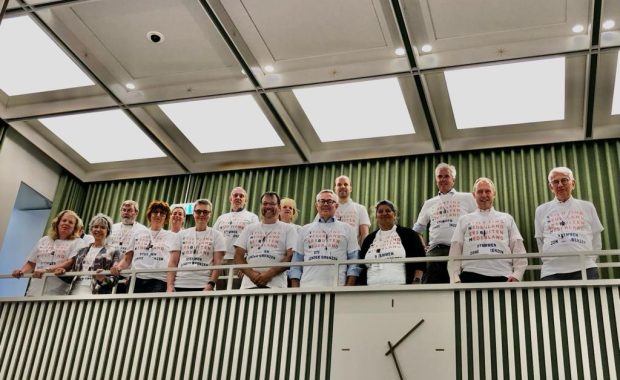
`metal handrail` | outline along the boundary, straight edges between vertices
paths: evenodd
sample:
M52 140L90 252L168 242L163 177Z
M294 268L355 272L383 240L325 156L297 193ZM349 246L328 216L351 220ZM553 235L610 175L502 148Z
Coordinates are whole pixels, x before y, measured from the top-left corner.
M285 262L254 264L241 264L215 265L197 268L163 268L141 269L126 269L121 271L121 275L132 277L129 289L129 294L133 293L135 275L142 273L183 272L202 272L212 270L225 270L230 272L235 269L280 267L331 266L335 267L334 286L338 286L338 268L342 265L393 263L391 264L402 263L442 262L453 261L488 260L503 260L521 258L531 259L536 258L561 257L580 257L582 265L582 279L586 281L586 270L584 257L589 256L620 256L620 250L600 250L596 251L560 252L543 254L537 253L513 254L508 255L500 254L485 254L455 257L445 256L430 256L411 258L354 259L350 260L319 260L311 262ZM60 277L104 275L111 275L111 271L71 271L59 276L49 272L43 274L43 279L50 277ZM233 276L221 275L220 278L227 278L227 290L232 290L232 284ZM620 267L620 261L616 262L598 264L599 267ZM528 265L526 270L535 270L540 269L541 265ZM0 274L0 279L8 279L13 278L11 274ZM33 278L32 273L23 274L22 278Z

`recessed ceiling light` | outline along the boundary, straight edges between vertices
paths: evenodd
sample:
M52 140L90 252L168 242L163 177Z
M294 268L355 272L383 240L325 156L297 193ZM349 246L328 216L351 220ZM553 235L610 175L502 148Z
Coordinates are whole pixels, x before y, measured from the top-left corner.
M444 73L457 129L462 129L530 123L564 119L565 91L565 57L548 59L453 70L449 70Z
M322 142L353 140L359 139L400 135L415 134L414 127L397 78L386 79L294 89L294 94L317 134Z
M161 32L155 31L149 31L146 35L147 39L156 44L164 41L164 36Z
M432 50L432 46L430 44L426 44L422 46L421 50L426 53L433 51Z
M396 48L394 52L397 56L404 56L406 54L406 50L404 48L400 47L398 48Z
M11 18L4 18L0 26L0 46L2 50L2 68L0 72L0 87L7 95L11 96L94 85L92 81L40 27L28 16Z
M125 87L130 90L134 90L136 88L135 84L131 83L127 83L126 82Z
M196 148L201 153L221 152L272 147L284 145L252 95L243 95L194 101L165 104L159 106L168 117Z
M573 26L572 31L575 33L580 33L584 31L584 26L580 24L575 24L577 25Z
M274 67L271 65L266 65L264 68L265 71L269 73L275 72L274 71Z
M603 25L603 29L608 30L614 28L615 24L615 21L610 19L603 22L602 27Z
M98 163L142 159L149 158L165 157L164 153L148 138L128 116L119 110L102 111L38 119L41 123L91 164ZM115 149L121 141L131 141L131 149Z

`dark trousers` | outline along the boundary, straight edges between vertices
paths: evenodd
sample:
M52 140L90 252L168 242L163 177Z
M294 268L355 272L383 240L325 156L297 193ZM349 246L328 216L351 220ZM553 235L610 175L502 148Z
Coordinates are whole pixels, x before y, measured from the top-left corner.
M463 271L459 276L462 283L470 283L493 282L507 282L508 278L503 276L488 276L472 272L467 272Z
M432 284L450 283L450 278L447 269L447 262L428 262L427 265L427 269L422 281L423 283ZM450 246L446 245L437 245L431 250L427 252L427 256L433 257L434 256L448 256L450 248Z
M559 273L546 276L540 279L544 281L567 280L582 280L582 274L580 270L575 272L563 273ZM594 267L592 268L587 268L586 271L587 279L599 279L599 273L598 268Z
M149 293L166 292L167 288L167 282L155 279L145 279L135 278L135 284L134 293Z

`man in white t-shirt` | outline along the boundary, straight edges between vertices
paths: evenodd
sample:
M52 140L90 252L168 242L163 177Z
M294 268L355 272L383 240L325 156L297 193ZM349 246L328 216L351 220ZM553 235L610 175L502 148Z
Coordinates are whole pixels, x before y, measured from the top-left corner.
M280 209L280 196L274 192L266 192L261 197L261 210L262 222L248 225L243 231L235 243L236 250L235 263L240 264L267 264L291 261L293 249L295 246L297 233L293 225L282 222L278 220ZM241 285L241 289L252 288L287 288L286 271L288 267L258 267L240 269L244 274Z
M121 222L115 223L112 228L108 241L120 254L120 259L121 261L136 233L141 232L148 231L148 228L142 224L136 221L137 216L139 211L139 207L137 202L133 200L126 200L122 202L120 209L121 215ZM117 285L116 293L127 293L127 277L121 277Z
M446 163L440 163L435 169L435 178L437 187L439 191L438 195L425 201L412 230L421 235L428 229L428 235L427 256L448 256L452 237L459 217L476 210L476 204L471 193L456 192L454 188L456 173L455 167ZM429 262L422 283L449 283L450 279L447 272L447 262Z
M535 234L539 252L543 254L555 252L587 251L600 250L602 246L601 234L603 228L594 205L590 202L572 198L572 192L576 186L572 171L566 167L556 167L550 171L548 176L549 188L555 197L552 201L542 204L536 209L535 218ZM541 280L565 280L582 279L581 270L582 266L580 258L576 256L570 257L542 257ZM595 256L584 256L587 279L598 279L599 275Z
M527 265L527 258L510 258L510 254L525 254L526 252L521 235L512 216L506 213L496 211L493 207L496 191L495 185L490 179L482 177L475 181L473 192L478 209L459 218L451 242L449 256L454 259L462 256L493 255L508 257L504 259L456 260L449 261L447 267L451 283L492 282L510 282L521 281Z
M316 197L316 208L319 214L319 220L304 226L298 231L297 242L293 255L293 262L304 262L338 260L353 260L359 258L359 247L355 230L349 224L336 220L334 216L339 205L337 201L338 197L332 190L327 189L320 192ZM336 274L332 265L322 266L292 266L290 272L291 283L292 287L329 287L333 285L337 275L337 284L349 286L355 285L361 269L356 263L349 265L340 265Z
M234 260L235 252L234 244L245 227L250 224L260 222L257 215L245 209L248 196L246 191L241 187L235 187L231 192L229 199L231 207L231 212L220 215L217 219L213 227L216 230L220 231L224 236L226 240L226 253L222 264L232 264ZM226 280L218 280L217 289L226 289ZM236 279L233 283L233 288L238 289L241 283L241 279Z
M341 175L335 179L334 190L338 197L338 206L334 216L336 220L343 222L353 227L357 235L358 245L361 245L366 236L369 234L370 220L366 207L354 201L350 198L352 190L351 181L347 176ZM318 221L320 217L317 213L314 221Z

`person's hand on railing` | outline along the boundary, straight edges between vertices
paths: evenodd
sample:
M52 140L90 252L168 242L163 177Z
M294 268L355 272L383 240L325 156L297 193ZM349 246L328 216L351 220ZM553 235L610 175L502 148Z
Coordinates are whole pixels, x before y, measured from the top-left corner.
M110 270L111 274L115 276L116 276L120 275L121 269L116 265L115 265L110 268Z
M36 270L32 272L32 277L35 278L42 278L43 274L47 271L43 270Z
M66 272L67 271L63 268L59 267L53 270L53 272L56 276L60 276L65 274Z
M17 278L21 278L24 274L24 272L20 269L16 269L11 273L12 277Z
M107 276L98 274L96 275L95 276L95 280L99 283L101 283L105 281ZM103 269L97 269L96 272L99 273L103 272Z

